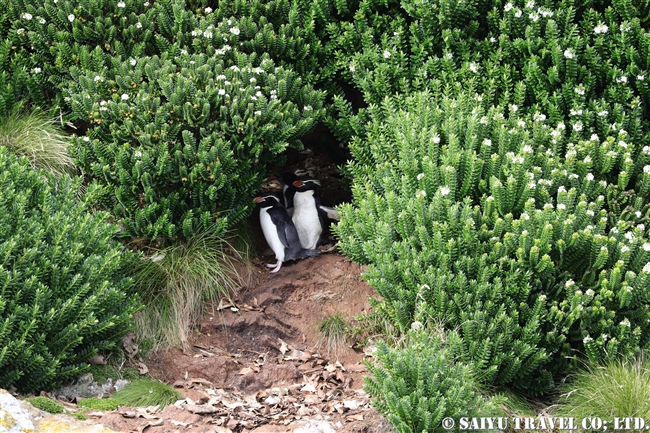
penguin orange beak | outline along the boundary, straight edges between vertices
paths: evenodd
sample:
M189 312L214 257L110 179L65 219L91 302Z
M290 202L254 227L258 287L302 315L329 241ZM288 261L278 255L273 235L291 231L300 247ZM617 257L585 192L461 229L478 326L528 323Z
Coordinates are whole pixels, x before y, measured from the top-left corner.
M297 180L293 182L293 186L298 187L300 187L304 185L303 181Z
M257 196L259 197L255 197L253 201L256 203L262 203L260 202L264 201L261 197Z

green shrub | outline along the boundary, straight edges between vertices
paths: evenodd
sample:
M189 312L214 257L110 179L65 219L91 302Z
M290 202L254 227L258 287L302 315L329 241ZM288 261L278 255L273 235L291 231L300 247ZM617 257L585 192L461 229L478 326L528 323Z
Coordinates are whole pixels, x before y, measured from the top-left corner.
M611 361L603 365L591 364L572 375L564 386L560 386L562 394L554 409L554 414L581 419L589 417L599 417L603 420L608 422L610 428L615 428L613 418L622 418L635 417L647 420L650 415L650 370L648 360L644 355L622 360ZM625 428L625 423L621 422L620 429Z
M76 65L84 65L88 60L89 52L95 49L110 56L133 57L154 53L155 46L153 38L155 23L152 18L155 10L147 1L127 1L123 2L84 0L79 1L65 0L5 0L6 11L10 27L0 49L0 65L3 72L0 76L0 84L11 83L15 100L24 99L26 105L34 105L58 115L60 111L69 112L69 107L59 86L70 80L69 67ZM2 112L2 97L0 97L0 115Z
M125 379L130 381L138 379L140 375L137 369L128 367L124 367L113 365L111 363L101 365L90 365L89 371L93 376L93 380L102 385L106 383L109 378L114 382L121 379Z
M147 57L129 61L113 60L107 75L99 65L95 71L72 69L78 84L70 92L74 112L94 125L85 138L76 140L76 157L81 168L109 188L105 204L121 222L128 236L141 236L147 239L189 237L196 232L209 229L222 233L250 212L252 202L249 198L260 185L270 163L288 146L288 141L308 131L321 114L322 95L306 85L291 71L277 66L267 57L248 56L225 48L222 55L185 54L177 47L161 57ZM213 28L214 38L220 38L230 30Z
M45 411L49 413L54 414L64 413L64 409L62 405L56 402L49 398L41 396L34 397L28 398L23 399L28 402L38 409Z
M450 417L457 421L461 417L468 417L485 415L490 404L478 393L478 385L469 366L459 362L455 352L460 350L460 339L454 332L439 336L422 330L408 334L403 348L390 349L385 343L380 343L376 355L377 365L366 363L374 377L366 377L364 388L373 399L372 403L375 408L389 419L399 433L439 433L447 430L441 426L442 419Z
M89 212L98 190L95 185L89 185L87 194L78 199L80 182L63 175L58 180L44 172L33 170L26 159L18 160L2 148L0 152L0 206L4 210L0 214L0 326L0 387L7 388L13 385L22 392L52 388L87 371L86 361L99 351L113 348L132 326L132 316L138 303L124 294L132 282L126 275L126 264L130 257L112 238L118 228L107 222L108 214Z
M567 143L565 155L556 136L561 125L549 125L537 114L503 116L503 106L484 110L476 94L462 94L457 99L438 94L419 93L385 100L381 107L368 107L372 122L367 125L368 138L353 141L351 149L356 160L347 167L355 178L354 205L341 206L341 221L336 229L343 252L358 262L369 264L365 277L383 298L374 305L404 332L415 321L441 321L460 332L464 346L462 361L472 363L483 381L492 384L509 384L535 392L546 392L553 386L552 378L572 366L579 351L595 361L634 353L649 342L648 275L650 271L650 247L643 226L636 219L620 220L606 209L607 179L617 185L634 185L640 193L650 179L647 166L650 152L638 149L623 130L616 135ZM613 162L599 154L611 151ZM634 179L627 173L638 173Z
M127 385L121 390L113 394L112 398L119 402L119 405L136 407L137 406L153 406L160 405L161 409L165 406L173 403L182 398L180 393L172 387L156 380L146 379L141 379Z

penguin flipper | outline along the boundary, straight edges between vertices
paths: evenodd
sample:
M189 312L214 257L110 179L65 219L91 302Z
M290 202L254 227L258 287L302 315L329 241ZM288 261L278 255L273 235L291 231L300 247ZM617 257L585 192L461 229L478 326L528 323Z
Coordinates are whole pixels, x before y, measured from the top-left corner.
M290 248L290 239L288 239L287 235L290 230L290 224L293 225L291 219L286 212L277 211L272 208L268 213L270 217L273 224L277 227L277 231L279 239L282 244L285 248Z
M340 219L340 215L339 211L331 207L322 205L319 205L319 211L320 211L324 212L327 218L331 220L339 221Z

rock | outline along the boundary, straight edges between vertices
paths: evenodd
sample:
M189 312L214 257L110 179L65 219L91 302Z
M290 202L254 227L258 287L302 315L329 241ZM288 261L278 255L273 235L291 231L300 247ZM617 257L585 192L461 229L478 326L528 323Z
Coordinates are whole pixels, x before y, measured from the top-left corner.
M115 433L111 430L101 425L92 423L91 421L81 421L75 418L65 415L52 415L36 408L29 403L24 401L18 400L5 390L0 389L0 433Z

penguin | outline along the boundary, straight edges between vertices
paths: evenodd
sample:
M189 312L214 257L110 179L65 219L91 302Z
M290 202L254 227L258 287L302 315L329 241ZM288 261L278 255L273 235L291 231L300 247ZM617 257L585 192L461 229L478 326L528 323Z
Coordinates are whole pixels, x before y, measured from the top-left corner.
M315 249L319 244L322 232L326 226L327 214L320 206L320 199L317 184L309 181L295 180L292 184L296 189L293 199L294 209L292 218L298 233L302 247L308 249Z
M279 179L283 185L283 195L286 209L291 217L293 215L294 205L293 201L295 196L296 188L293 184L297 179L305 183L310 182L320 186L321 182L308 176L299 176L293 172L283 172L275 175ZM327 217L330 221L337 221L340 219L339 212L335 209L331 207L319 204L320 209L326 213Z
M279 271L283 262L290 260L315 256L319 255L320 251L313 249L305 249L301 245L298 233L292 220L287 213L285 208L277 197L272 194L267 194L260 197L255 197L254 201L257 203L260 209L260 222L266 241L274 252L277 260L276 264L266 264L267 267L272 268L271 273L275 273Z

